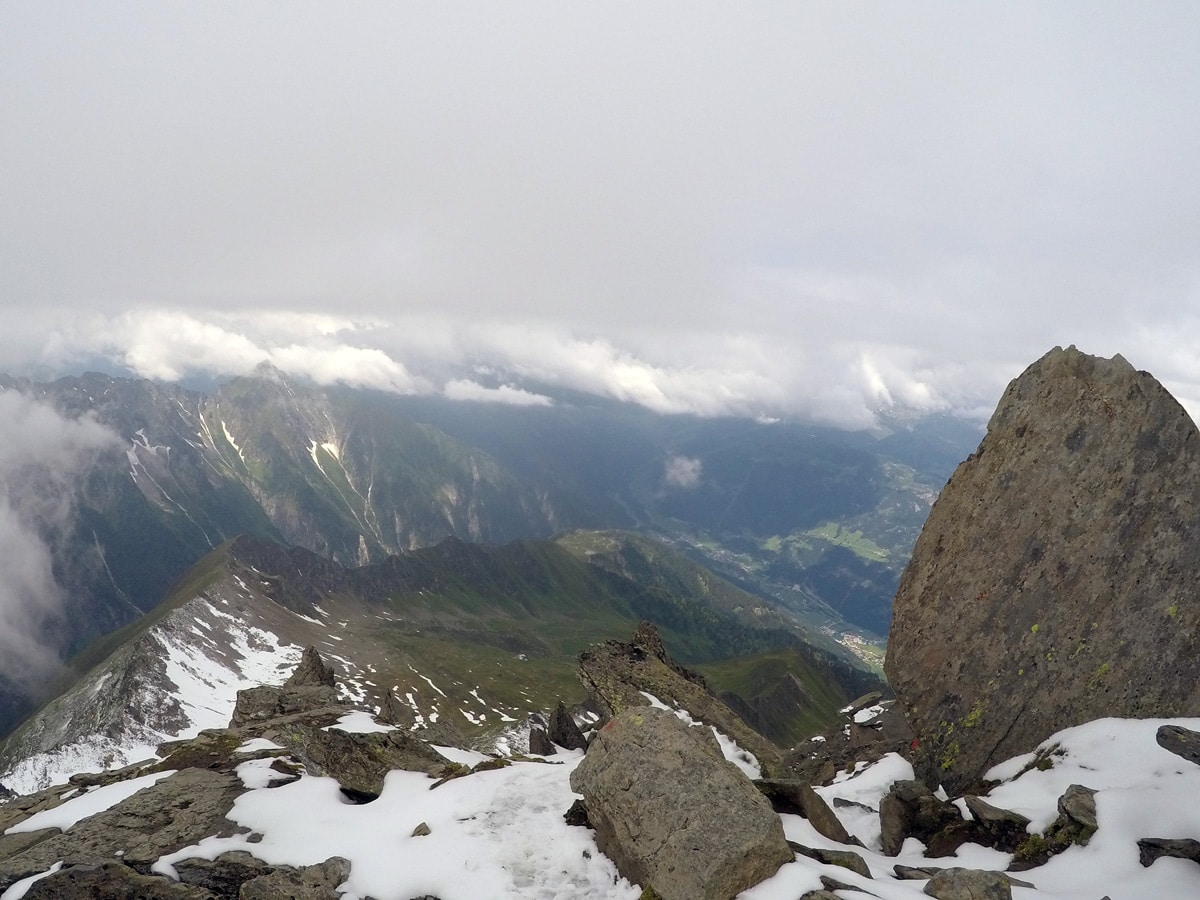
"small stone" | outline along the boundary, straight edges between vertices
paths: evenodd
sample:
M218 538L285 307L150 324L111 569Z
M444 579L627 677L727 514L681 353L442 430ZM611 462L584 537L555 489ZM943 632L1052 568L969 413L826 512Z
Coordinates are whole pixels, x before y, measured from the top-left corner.
M426 822L421 822L412 831L411 836L416 837L427 836L431 834L431 830Z
M1094 830L1098 827L1096 815L1095 790L1076 784L1071 784L1058 801L1058 810L1060 814L1086 828Z

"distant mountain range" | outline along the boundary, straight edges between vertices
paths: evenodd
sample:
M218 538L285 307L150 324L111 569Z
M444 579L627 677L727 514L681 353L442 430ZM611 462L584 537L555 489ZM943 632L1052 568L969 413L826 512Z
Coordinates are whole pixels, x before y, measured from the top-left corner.
M203 393L168 384L91 374L41 384L0 376L0 388L16 388L70 415L91 414L117 434L124 447L102 455L79 491L73 530L54 546L56 575L68 600L58 644L69 657L156 609L180 577L202 556L243 533L305 550L341 565L385 564L388 557L454 538L490 544L551 537L577 529L615 528L651 534L726 577L830 651L844 632L875 639L886 630L894 586L934 495L979 435L972 426L948 418L891 423L886 433L852 433L795 424L655 415L639 407L566 395L549 407L514 407L409 397L345 388L323 390L295 383L271 368ZM0 684L0 735L31 708L31 699L10 683ZM704 658L735 653L713 646Z

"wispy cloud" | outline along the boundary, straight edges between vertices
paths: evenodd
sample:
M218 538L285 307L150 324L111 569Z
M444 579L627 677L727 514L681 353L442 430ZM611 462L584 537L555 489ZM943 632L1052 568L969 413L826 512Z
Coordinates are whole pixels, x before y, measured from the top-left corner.
M0 573L0 672L24 688L44 685L59 663L56 627L63 612L63 595L53 571L53 550L69 533L73 523L75 487L97 452L119 446L117 435L89 417L73 419L62 416L52 408L16 391L0 391Z
M677 488L690 489L700 484L703 469L702 460L679 455L668 457L665 464L664 480L666 485Z

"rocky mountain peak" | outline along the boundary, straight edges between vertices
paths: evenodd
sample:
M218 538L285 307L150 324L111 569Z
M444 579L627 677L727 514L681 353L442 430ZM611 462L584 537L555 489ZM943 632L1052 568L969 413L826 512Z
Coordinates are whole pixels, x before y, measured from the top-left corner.
M1008 385L977 451L959 466L934 505L896 594L885 672L914 725L927 779L961 787L980 777L997 760L1029 750L1056 730L1104 716L1194 715L1200 712L1200 605L1193 590L1200 573L1200 435L1185 411L1149 373L1138 371L1120 356L1105 360L1072 348L1052 350Z
M324 660L314 646L310 645L303 652L301 661L286 683L284 687L309 686L318 686L335 687L335 674L332 668L326 664Z

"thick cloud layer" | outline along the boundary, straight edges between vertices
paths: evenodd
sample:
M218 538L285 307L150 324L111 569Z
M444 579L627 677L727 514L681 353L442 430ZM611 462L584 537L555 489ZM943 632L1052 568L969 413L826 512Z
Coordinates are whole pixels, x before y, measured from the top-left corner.
M72 523L74 487L96 452L118 445L117 435L90 418L67 419L53 409L17 391L0 391L0 674L26 689L43 687L59 663L56 628L60 623L63 595L53 573L52 555L54 544L68 534Z
M649 4L205 4L12 2L0 5L0 295L17 321L0 335L0 368L47 372L106 359L154 377L246 371L262 359L315 378L505 402L536 402L537 384L591 390L665 410L754 415L797 414L862 425L878 407L988 409L1006 380L1055 343L1126 357L1160 376L1196 410L1200 395L1197 313L1200 308L1200 53L1200 7L1189 3Z

